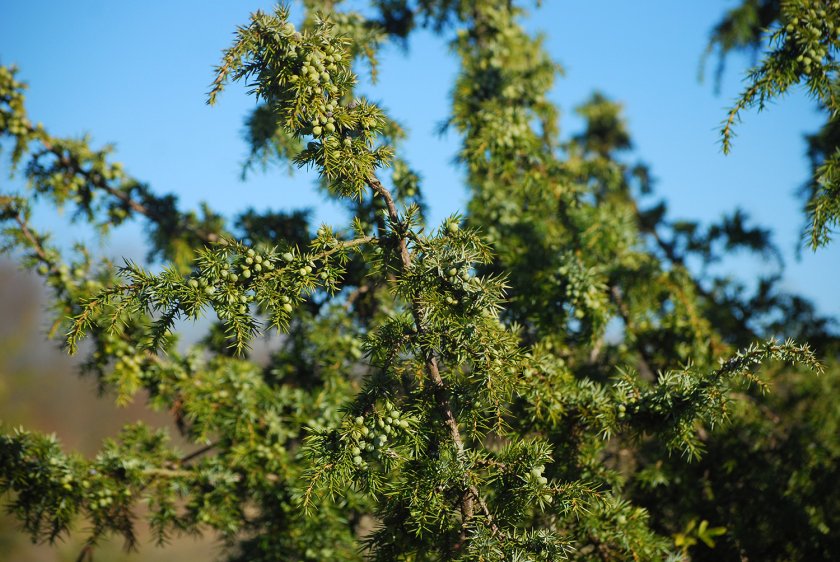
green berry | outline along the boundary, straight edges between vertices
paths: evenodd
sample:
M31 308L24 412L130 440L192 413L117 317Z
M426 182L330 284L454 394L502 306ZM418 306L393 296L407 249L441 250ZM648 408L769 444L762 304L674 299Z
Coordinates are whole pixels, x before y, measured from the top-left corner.
M284 305L283 303L283 308L287 313L291 313L293 310L293 308L291 304L289 303L285 303Z
M314 136L320 136L322 133L322 129L320 126L317 126L313 127L312 131Z

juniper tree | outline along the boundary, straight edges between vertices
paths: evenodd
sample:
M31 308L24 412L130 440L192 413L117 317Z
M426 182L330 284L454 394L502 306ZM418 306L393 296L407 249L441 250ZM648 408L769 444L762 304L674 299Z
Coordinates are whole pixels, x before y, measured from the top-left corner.
M127 427L92 459L64 452L56 438L6 426L0 439L0 488L32 539L55 541L80 517L91 526L82 560L92 558L99 540L116 534L136 548L135 522L140 504L159 544L177 534L215 531L225 539L229 560L546 560L829 559L839 552L837 476L836 343L830 324L805 299L780 291L776 276L761 281L755 291L686 264L710 264L735 247L774 256L771 234L738 211L711 226L669 219L665 203L647 204L652 190L646 164L626 164L632 141L618 105L597 93L578 109L587 126L568 141L560 142L557 108L546 97L560 68L520 23L522 11L506 2L376 2L367 15L312 1L294 26L287 8L253 15L223 55L207 101L215 104L231 80L246 83L260 104L246 120L252 153L246 167L277 161L318 171L322 190L351 209L355 220L345 225L310 225L307 214L246 211L230 224L214 211L183 212L173 196L160 196L113 161L111 148L54 136L28 116L15 68L0 67L0 125L14 170L30 186L27 194L2 195L5 245L54 290L54 333L84 359L81 368L120 403L144 396L151 408L169 411L191 449L178 451L165 431L140 424ZM470 200L467 211L430 226L424 221L421 180L402 153L403 129L376 104L358 95L354 60L374 61L384 41L404 41L421 25L451 40L461 64L447 127L458 133ZM44 199L105 230L137 217L148 225L148 264L108 262L79 247L67 255L31 224L32 201ZM264 365L249 354L250 344L267 330L283 333L280 346ZM212 318L200 343L178 346L177 320ZM806 344L769 339L778 335L816 344L822 363Z
M743 111L750 108L764 109L768 103L782 96L798 85L803 85L825 115L826 122L818 133L808 136L808 154L812 168L812 176L802 189L810 222L806 236L812 249L827 244L840 219L840 156L837 139L837 115L840 108L837 101L838 73L837 53L840 46L837 27L840 16L840 2L816 0L747 0L728 12L713 31L709 46L710 53L717 47L720 54L719 75L723 70L724 57L731 51L748 49L757 52L763 44L767 45L760 61L748 74L748 85L729 112L721 130L724 153L730 151L735 127Z

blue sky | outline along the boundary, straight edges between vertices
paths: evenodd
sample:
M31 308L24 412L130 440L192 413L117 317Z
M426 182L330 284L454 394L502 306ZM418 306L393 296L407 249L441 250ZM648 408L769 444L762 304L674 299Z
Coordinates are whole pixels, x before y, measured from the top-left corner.
M177 192L183 207L196 207L201 200L230 216L249 206L274 209L312 207L318 220L340 223L344 216L313 189L310 175L290 176L280 167L240 182L240 166L248 150L241 138L242 120L255 101L234 87L212 109L203 103L220 51L230 43L235 26L246 22L251 10L272 8L272 2L147 1L143 2L7 0L0 11L0 62L17 64L30 87L27 100L30 114L57 135L91 134L95 145L115 142L118 156L131 174L149 183L157 193ZM545 33L550 54L567 69L551 96L562 108L562 134L569 135L581 125L572 110L596 89L623 103L637 150L631 155L652 165L657 192L668 199L672 216L712 221L741 206L756 222L774 229L787 261L786 287L813 298L824 312L840 315L836 278L840 277L840 240L815 254L805 251L798 262L795 256L802 220L795 191L807 175L802 134L817 129L821 119L802 92L792 94L762 114L749 113L739 129L732 155L722 156L717 133L729 102L738 94L747 59L732 57L717 96L710 81L698 82L698 68L711 26L734 1L708 0L701 2L594 0L579 2L555 0L532 12L527 28ZM443 39L421 31L413 39L408 53L391 46L382 53L379 84L364 84L363 90L407 126L411 135L405 153L420 172L433 222L465 207L462 173L452 162L460 140L453 134L439 138L435 130L449 112L449 91L458 68ZM104 248L112 253L139 254L139 228L131 227L114 233ZM738 258L722 266L747 280L768 268L757 260ZM55 226L54 216L42 215L63 239L93 240L91 233L75 225Z

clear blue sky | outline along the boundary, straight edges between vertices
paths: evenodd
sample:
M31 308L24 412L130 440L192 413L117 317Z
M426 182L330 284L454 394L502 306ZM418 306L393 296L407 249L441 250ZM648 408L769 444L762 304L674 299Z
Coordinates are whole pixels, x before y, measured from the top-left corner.
M92 134L95 145L113 141L128 172L149 183L157 193L177 192L184 207L196 207L201 200L230 216L248 206L279 209L312 206L319 221L342 222L338 208L325 202L304 173L291 178L281 168L240 181L239 172L247 147L241 139L242 119L255 102L240 89L230 89L213 109L203 102L220 50L230 43L235 25L246 22L251 10L272 8L272 2L212 1L145 2L5 0L0 9L0 62L17 64L29 85L28 104L30 114L57 135ZM734 1L710 0L699 2L599 0L547 2L527 22L529 29L545 32L550 53L567 68L552 94L563 110L562 134L574 132L580 124L571 110L597 88L624 104L636 149L633 156L651 164L658 192L669 200L671 216L711 221L740 205L759 224L772 227L787 259L786 287L813 298L824 312L840 315L837 280L840 276L840 240L817 253L805 252L799 262L795 258L802 218L794 192L807 175L802 134L816 129L820 122L814 108L800 91L762 114L749 114L739 130L732 156L720 153L718 127L729 101L737 94L747 61L732 57L718 97L709 82L699 83L696 75L710 27ZM459 142L454 133L440 139L434 130L449 112L449 91L458 66L442 40L422 31L415 36L407 54L391 46L382 54L380 83L362 89L382 104L412 133L405 154L422 175L433 222L464 207L466 198L460 170L451 163ZM137 227L113 234L107 250L137 255ZM765 268L758 261L738 259L725 266L747 281ZM91 240L89 233L76 226L57 226L61 237Z

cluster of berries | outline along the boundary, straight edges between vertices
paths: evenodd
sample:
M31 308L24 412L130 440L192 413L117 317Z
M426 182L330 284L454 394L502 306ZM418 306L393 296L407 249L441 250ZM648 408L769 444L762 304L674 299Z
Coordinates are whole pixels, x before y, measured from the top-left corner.
M350 448L353 464L361 469L366 468L370 460L380 460L386 451L389 439L399 432L403 432L409 429L410 425L408 417L397 409L391 402L385 404L385 412L381 415L357 416L354 421L354 429L351 433L351 437L354 441Z
M799 53L795 60L802 65L802 71L807 75L811 75L813 71L812 64L820 65L827 55L830 48L838 48L838 41L837 30L833 22L837 20L837 16L840 11L840 2L835 1L828 3L826 7L812 7L791 18L784 29L797 45L796 49ZM830 15L828 11L835 12Z

